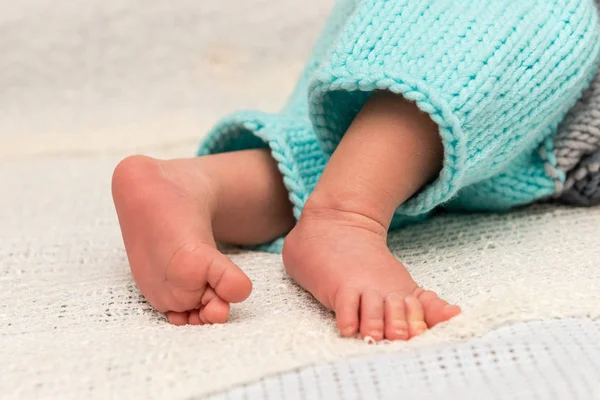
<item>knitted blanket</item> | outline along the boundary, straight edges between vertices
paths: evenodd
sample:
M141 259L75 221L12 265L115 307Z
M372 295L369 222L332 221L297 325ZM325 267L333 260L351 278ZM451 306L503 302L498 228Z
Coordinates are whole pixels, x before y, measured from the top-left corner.
M111 171L120 156L24 158L0 161L0 182L4 183L0 204L0 314L0 383L3 398L188 398L210 393L290 369L332 361L342 361L356 354L399 351L466 340L514 322L565 317L600 317L600 256L597 244L600 209L539 207L498 215L446 215L391 235L390 244L395 254L405 262L417 281L463 307L464 315L412 342L370 346L359 340L344 340L337 334L333 317L285 275L279 255L233 251L230 256L253 278L254 292L247 302L234 306L230 322L224 326L172 327L144 301L131 278L109 192ZM193 153L193 146L181 150L152 154L167 157Z

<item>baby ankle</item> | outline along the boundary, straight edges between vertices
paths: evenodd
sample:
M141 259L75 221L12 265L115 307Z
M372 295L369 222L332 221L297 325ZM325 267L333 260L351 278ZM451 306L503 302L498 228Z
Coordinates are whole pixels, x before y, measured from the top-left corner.
M321 220L338 221L365 228L383 237L386 237L390 222L385 216L383 210L373 202L366 201L352 196L334 196L318 194L310 197L307 202L302 212L301 219L305 221L314 220Z

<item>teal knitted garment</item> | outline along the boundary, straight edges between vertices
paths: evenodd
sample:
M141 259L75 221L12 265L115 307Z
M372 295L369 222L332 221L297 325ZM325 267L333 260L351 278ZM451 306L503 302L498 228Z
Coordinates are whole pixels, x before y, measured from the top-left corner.
M413 101L437 123L444 147L444 166L438 178L397 209L391 228L424 218L440 205L452 210L481 210L500 211L552 196L556 187L556 161L552 155L552 141L560 123L588 86L596 72L600 51L600 30L594 0L340 0L336 6L290 100L280 113L239 112L220 121L200 146L199 155L255 148L269 148L278 164L298 218L331 155L358 111L375 91L391 91ZM280 251L281 240L262 249Z

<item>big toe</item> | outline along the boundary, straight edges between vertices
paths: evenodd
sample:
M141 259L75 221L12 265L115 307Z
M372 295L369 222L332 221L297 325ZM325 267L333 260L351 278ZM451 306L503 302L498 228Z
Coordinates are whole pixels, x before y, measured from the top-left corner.
M224 302L235 303L241 302L247 299L250 295L252 291L252 282L244 272L225 255L218 253L214 261L209 266L207 273L207 281L216 293Z
M252 283L245 273L226 256L210 245L204 245L183 247L172 256L167 268L166 279L176 287L183 290L179 292L180 296L186 297L182 303L185 308L190 308L198 305L197 293L208 285L223 301L236 303L245 300L250 294L252 290Z
M459 306L449 304L449 303L442 299L435 293L431 291L423 291L418 297L419 300L423 308L426 322L428 327L431 328L440 323L447 321L461 313L461 310Z

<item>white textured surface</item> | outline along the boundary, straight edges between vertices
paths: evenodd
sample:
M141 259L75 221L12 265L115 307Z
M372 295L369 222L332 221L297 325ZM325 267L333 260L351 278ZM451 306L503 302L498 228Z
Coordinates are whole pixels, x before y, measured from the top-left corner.
M334 0L229 0L219 1L201 0L155 1L133 0L55 0L0 1L0 154L35 154L48 152L83 151L136 147L161 143L197 140L218 118L238 108L254 108L270 111L278 110L291 90Z
M565 319L523 323L505 327L467 343L448 345L401 354L392 353L361 356L335 363L310 367L277 375L213 396L210 400L274 400L279 399L328 400L369 399L388 400L409 399L432 400L441 399L454 400L485 399L508 400L553 399L586 400L600 399L600 320L578 319Z
M231 323L225 326L173 328L147 306L131 281L109 193L110 173L118 158L98 156L62 158L25 158L1 161L0 232L0 385L6 398L105 398L110 395L126 398L184 398L210 393L276 373L311 364L343 360L349 356L373 352L388 352L467 339L513 322L540 318L574 316L600 317L600 251L597 244L600 210L538 208L503 216L445 216L393 235L389 241L397 255L408 264L417 281L463 306L465 315L411 343L369 346L360 341L342 340L336 333L333 318L286 277L278 255L238 252L231 256L254 280L255 290L249 301L234 307Z
M390 241L398 256L407 262L420 282L464 306L465 316L408 345L367 346L358 341L344 341L337 337L331 316L284 276L279 256L236 252L232 256L254 279L255 291L249 301L234 308L231 323L222 327L174 328L149 308L132 283L109 193L110 174L119 157L98 155L103 152L157 145L161 156L191 155L198 138L221 115L242 106L276 111L290 89L333 0L252 0L152 2L137 0L30 0L14 1L0 0L0 323L0 386L3 398L182 398L197 397L295 368L332 361L334 371L362 371L355 361L344 362L348 356L379 352L402 352L410 348L467 339L516 321L559 316L594 317L600 316L600 251L598 245L600 209L582 210L540 208L504 216L445 217L394 235ZM318 385L338 388L339 378L322 376ZM47 154L97 153L83 157L52 157ZM565 343L578 334L564 328ZM411 357L429 357L429 350ZM189 141L189 147L176 146Z

